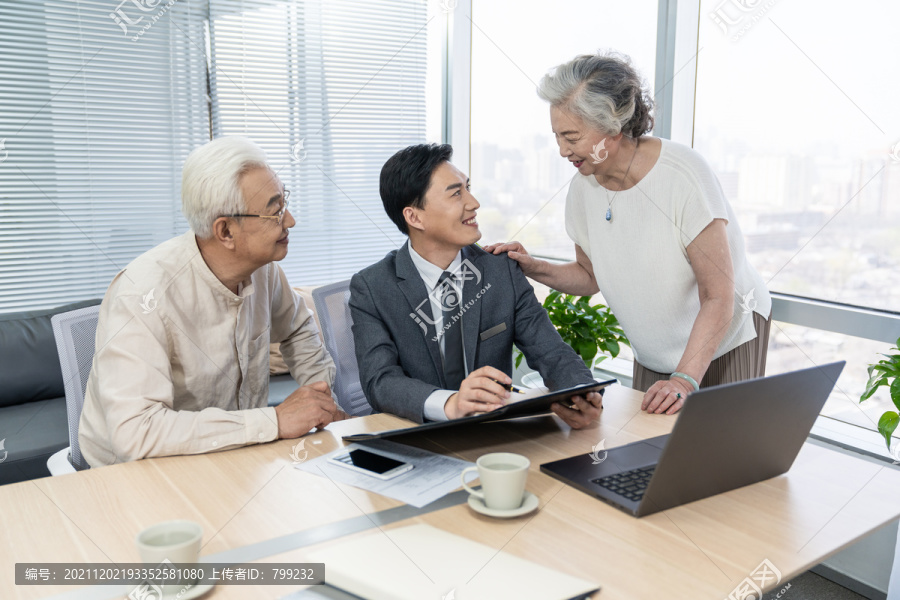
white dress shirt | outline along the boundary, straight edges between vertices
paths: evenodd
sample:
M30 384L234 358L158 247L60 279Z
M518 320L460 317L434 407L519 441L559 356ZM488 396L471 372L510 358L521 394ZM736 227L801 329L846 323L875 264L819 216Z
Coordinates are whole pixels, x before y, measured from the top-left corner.
M443 325L443 312L438 295L431 293L438 287L441 276L445 270L452 274L457 272L462 262L461 250L446 269L442 269L428 261L415 251L410 243L408 247L411 259L429 292L429 298L436 331L440 331ZM443 408L447 401L457 390L442 390L438 389L431 393L426 400L424 406L424 416L427 420L436 421L449 420ZM445 350L445 341L444 336L440 336L439 340L441 356L443 361ZM458 285L462 286L464 282L460 281ZM466 376L469 374L466 366ZM464 355L464 366L466 364Z

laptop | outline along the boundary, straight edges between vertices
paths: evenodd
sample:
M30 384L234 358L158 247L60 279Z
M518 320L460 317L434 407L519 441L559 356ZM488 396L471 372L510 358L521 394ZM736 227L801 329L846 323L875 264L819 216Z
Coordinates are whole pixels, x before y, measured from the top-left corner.
M671 433L610 449L603 455L594 453L542 464L541 471L637 517L644 516L784 474L791 467L843 369L845 360L833 363L793 372L702 389L687 398Z

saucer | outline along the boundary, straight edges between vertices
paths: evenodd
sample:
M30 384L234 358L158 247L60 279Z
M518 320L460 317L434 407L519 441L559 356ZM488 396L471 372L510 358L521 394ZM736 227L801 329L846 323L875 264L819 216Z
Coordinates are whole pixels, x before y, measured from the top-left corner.
M161 600L186 600L192 600L201 596L213 589L214 584L208 582L207 584L195 585L179 596L177 592L174 594L165 594Z
M539 507L539 500L537 496L527 491L526 491L523 497L522 505L518 508L506 510L491 509L485 505L483 500L472 495L469 496L468 501L469 506L474 510L479 513L487 516L499 518L509 518L521 516L530 513Z

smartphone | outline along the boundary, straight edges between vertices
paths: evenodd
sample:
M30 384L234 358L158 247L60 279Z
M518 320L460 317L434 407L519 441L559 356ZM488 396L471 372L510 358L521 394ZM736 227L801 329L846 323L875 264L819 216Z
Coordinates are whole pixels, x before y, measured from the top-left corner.
M403 462L371 450L359 449L355 449L338 454L329 459L335 464L384 480L388 480L407 472L413 468L413 464Z

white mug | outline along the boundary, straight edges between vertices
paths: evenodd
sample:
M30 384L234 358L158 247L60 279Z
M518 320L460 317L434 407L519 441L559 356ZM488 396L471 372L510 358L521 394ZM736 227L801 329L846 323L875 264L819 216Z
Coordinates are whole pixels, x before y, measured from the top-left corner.
M461 474L463 486L471 495L481 499L488 508L498 510L512 510L518 508L522 505L530 461L524 456L514 453L501 452L487 454L477 458L476 467L467 467ZM465 477L467 473L478 470L482 491L477 491L468 486Z
M195 522L186 520L174 520L159 523L141 531L136 538L136 543L143 563L155 566L166 561L177 564L198 562L203 530L201 525ZM169 595L178 594L188 584L160 585L163 594Z

